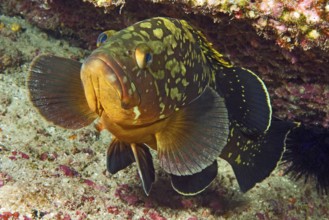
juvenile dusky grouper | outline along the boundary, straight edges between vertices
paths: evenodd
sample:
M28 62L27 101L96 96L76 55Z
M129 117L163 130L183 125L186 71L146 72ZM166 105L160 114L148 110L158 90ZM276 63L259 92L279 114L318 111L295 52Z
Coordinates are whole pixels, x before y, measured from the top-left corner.
M77 129L88 125L99 117L99 126L110 131L114 137L107 151L107 170L113 174L136 162L145 193L149 194L152 185L155 180L155 174L150 149L156 150L161 167L171 175L173 188L178 192L185 195L194 195L204 190L217 175L217 159L220 155L232 165L241 189L246 191L268 176L275 167L282 154L286 134L288 130L287 126L271 122L272 111L268 92L262 80L252 72L246 69L234 67L207 41L203 34L191 26L185 20L157 17L139 22L118 32L108 31L101 34L97 41L98 48L82 63L73 60L49 55L42 55L35 58L31 65L28 80L28 86L31 101L48 121L65 128Z

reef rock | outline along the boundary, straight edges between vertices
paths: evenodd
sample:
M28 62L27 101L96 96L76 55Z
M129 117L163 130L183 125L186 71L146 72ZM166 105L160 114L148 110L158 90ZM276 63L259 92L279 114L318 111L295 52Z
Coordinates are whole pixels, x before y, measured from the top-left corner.
M203 32L216 48L236 65L248 68L259 74L266 83L270 92L275 116L285 119L300 121L310 125L320 125L324 127L329 127L329 76L329 2L322 0L301 0L297 1L281 0L260 0L256 1L232 0L179 0L175 1L167 0L88 0L84 2L80 0L33 0L8 0L0 5L0 12L9 15L19 15L48 32L56 36L67 39L74 44L85 48L94 49L97 35L107 29L119 30L140 20L156 16L165 16L185 19Z

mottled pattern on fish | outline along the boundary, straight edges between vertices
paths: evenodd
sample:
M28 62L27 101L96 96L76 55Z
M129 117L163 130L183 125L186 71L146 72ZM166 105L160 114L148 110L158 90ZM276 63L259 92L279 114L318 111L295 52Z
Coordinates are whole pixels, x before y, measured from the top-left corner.
M215 77L217 69L209 65L209 60L213 59L214 54L223 65L230 66L230 64L224 60L220 54L211 48L201 33L192 28L186 21L166 18L156 18L146 21L140 22L121 31L111 36L108 42L105 42L94 52L107 53L108 49L117 60L122 60L122 65L131 71L126 82L132 84L127 86L131 87L130 93L133 93L137 85L144 85L137 88L143 96L142 99L147 100L152 100L157 103L142 102L136 111L139 112L147 112L149 115L139 115L141 121L144 117L148 117L154 120L163 118L182 107L188 104L196 98L204 91L206 86L210 84L215 87ZM130 56L137 45L146 43L151 48L153 56L152 65L145 69L141 69L134 63L130 61L124 62L125 58L121 56ZM122 48L131 48L131 51L126 51L123 53ZM158 109L149 109L156 107Z
M275 167L283 152L285 137L290 125L282 126L280 122L271 126L272 111L268 92L262 80L250 70L233 66L208 42L203 34L183 20L159 17L141 21L118 32L108 31L101 34L97 41L98 48L82 64L72 60L45 55L37 57L31 65L28 84L32 102L46 119L65 128L79 128L88 124L97 117L101 117L99 127L109 130L114 137L107 152L107 168L110 173L115 173L135 162L146 194L148 194L155 179L155 173L149 147L157 151L160 166L171 175L173 188L178 192L185 195L194 195L204 190L217 175L217 164L216 159L220 156L229 162L232 166L242 190L246 191L268 176ZM78 71L81 65L80 78Z

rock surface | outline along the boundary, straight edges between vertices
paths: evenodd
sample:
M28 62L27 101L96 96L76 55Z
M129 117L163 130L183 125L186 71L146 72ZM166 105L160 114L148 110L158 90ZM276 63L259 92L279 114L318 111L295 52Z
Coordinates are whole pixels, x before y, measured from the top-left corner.
M33 24L58 37L63 37L78 46L91 49L95 47L95 40L100 32L109 29L119 30L140 20L156 16L166 16L186 19L196 27L203 31L216 49L227 56L236 65L248 68L259 74L266 83L271 94L275 116L285 119L300 121L310 125L329 126L329 106L328 102L329 94L329 79L328 75L329 65L329 5L327 1L306 0L294 1L284 0L234 1L222 0L216 1L204 0L192 1L182 0L176 1L160 0L141 0L137 1L127 0L89 0L85 2L78 0L67 1L63 0L37 0L33 1L25 0L7 0L1 6L1 11L6 14L22 16Z

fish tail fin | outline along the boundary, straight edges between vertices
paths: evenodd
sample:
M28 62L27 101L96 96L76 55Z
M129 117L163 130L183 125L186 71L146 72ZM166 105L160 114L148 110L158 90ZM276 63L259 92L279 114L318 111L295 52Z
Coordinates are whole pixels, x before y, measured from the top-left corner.
M234 67L230 68L222 67L221 65L220 70L216 76L217 90L225 99L225 101L228 111L229 117L231 122L240 128L240 130L247 134L252 135L262 134L269 129L271 123L272 111L269 94L263 81L253 72L247 69Z
M84 93L83 85L80 79L80 73L81 63L70 59L47 55L40 55L33 60L29 70L27 84L30 99L34 105L45 119L65 128L75 129L83 127L90 124L97 116L88 106Z
M241 190L245 192L252 188L256 183L260 182L270 175L280 160L285 147L286 138L294 123L278 121L273 121L268 131L262 135L254 136L249 136L242 132L239 128L232 126L228 144L219 156L229 162L232 167Z
M329 177L328 173L329 169L329 129L321 128L313 126L307 127L299 123L289 134L287 140L287 144L285 153L283 155L282 164L287 166L284 173L291 175L293 179L297 180L302 179L306 182L310 180L312 182L316 182L316 187L319 193L324 194L329 194Z
M217 161L214 161L211 165L207 167L203 170L201 172L190 175L185 176L181 176L171 175L171 183L174 190L180 194L187 196L192 196L200 193L206 189L216 177L217 175L218 170Z

